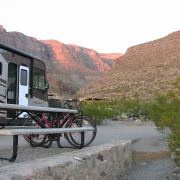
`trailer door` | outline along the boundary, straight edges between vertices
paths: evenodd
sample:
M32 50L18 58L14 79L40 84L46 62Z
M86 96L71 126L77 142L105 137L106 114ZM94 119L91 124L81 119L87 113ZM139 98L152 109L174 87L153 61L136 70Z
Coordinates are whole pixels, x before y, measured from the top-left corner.
M19 105L21 105L28 106L28 102L29 86L29 68L25 66L20 66L19 77Z

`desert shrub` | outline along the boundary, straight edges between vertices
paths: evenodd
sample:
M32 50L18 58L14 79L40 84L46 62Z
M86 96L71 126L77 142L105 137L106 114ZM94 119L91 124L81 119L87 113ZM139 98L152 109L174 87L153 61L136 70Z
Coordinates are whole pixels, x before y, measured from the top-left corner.
M114 118L122 114L122 113L126 113L128 117L138 117L141 115L146 115L148 111L147 112L146 104L148 103L145 103L142 101L138 99L129 99L131 100L125 99L124 98L116 101L112 101L108 100L104 101L97 101L87 102L83 104L83 106L84 114L85 114L94 118L99 125L104 119L110 118Z
M178 165L180 166L180 95L180 80L179 78L174 82L175 88L174 90L167 93L165 95L157 94L155 100L150 105L148 109L149 118L153 120L158 128L163 130L167 129L171 132L170 133L168 140L169 146L172 151L172 153Z
M148 103L147 103L144 101L137 98L131 99L124 98L124 99L119 100L119 102L117 104L117 109L120 114L125 113L126 113L128 117L138 117L142 115L145 116L147 116L148 110L147 112L148 108L147 110Z
M113 102L107 101L94 101L90 102L87 102L83 103L83 110L84 114L88 116L93 117L93 119L97 122L95 123L100 124L103 120L108 118L112 118L118 114L118 113L114 108L115 104Z

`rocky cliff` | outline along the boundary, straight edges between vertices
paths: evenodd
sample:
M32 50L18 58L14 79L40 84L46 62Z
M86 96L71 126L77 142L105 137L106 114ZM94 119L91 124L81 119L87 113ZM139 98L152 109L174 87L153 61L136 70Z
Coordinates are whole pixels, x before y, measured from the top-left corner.
M127 97L139 97L144 99L148 99L153 98L155 93L161 91L167 91L173 88L172 81L178 77L180 77L180 31L177 31L163 38L150 42L131 47L127 51L124 56L120 57L116 63L111 70L105 75L101 78L93 82L86 88L80 91L79 95L87 97L88 96L93 96L114 98Z
M47 65L49 68L49 64L53 63L50 61L54 60L53 53L53 52L49 46L47 46L41 42L36 39L32 37L30 37L18 32L6 32L6 31L1 25L0 28L0 43L2 43L11 47L13 47L17 49L28 53L38 57L42 59Z
M48 77L50 84L50 92L56 93L60 95L69 94L75 94L80 88L84 86L90 81L98 77L104 72L109 70L112 66L114 62L114 58L115 59L122 55L117 53L111 54L100 54L94 50L82 47L75 45L67 45L62 43L55 40L42 40L40 41L32 37L30 37L18 32L7 32L0 24L0 42L9 46L13 47L31 54L40 58L46 63L48 72Z
M1 24L0 26L0 33L5 32L6 32L6 28L5 30L4 28Z
M44 41L40 41L43 42L43 43L51 46L55 55L56 60L60 63L64 65L66 68L67 69L74 71L74 70L85 71L101 72L106 71L110 69L113 63L113 61L112 60L117 58L121 55L119 54L115 54L111 56L108 55L110 54L105 55L107 54L102 55L96 52L95 50L82 47L75 45L67 45L57 41L53 40L46 40ZM109 64L107 60L111 61L109 62Z

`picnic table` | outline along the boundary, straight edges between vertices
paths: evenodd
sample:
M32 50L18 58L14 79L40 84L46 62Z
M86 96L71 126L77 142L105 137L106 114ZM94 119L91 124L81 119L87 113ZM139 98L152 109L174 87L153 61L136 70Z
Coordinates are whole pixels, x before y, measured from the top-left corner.
M18 147L18 136L21 135L30 135L28 134L35 135L39 135L41 134L49 136L47 137L52 137L49 135L54 134L58 135L57 136L57 144L59 147L63 147L60 145L60 137L62 133L72 133L76 132L81 133L81 140L80 145L75 147L83 148L84 144L84 132L89 131L95 131L95 127L82 127L81 124L77 127L69 127L71 126L65 127L46 127L39 125L41 126L36 127L30 126L31 127L19 126L9 126L11 122L18 119L21 114L26 113L27 113L30 118L34 121L38 123L37 115L47 113L51 115L52 115L52 117L62 116L63 112L64 113L68 115L73 115L78 113L79 112L75 109L52 108L47 107L29 106L25 106L13 104L8 104L0 103L0 110L7 111L11 111L15 112L15 116L9 119L7 119L6 123L1 125L0 130L0 135L11 136L13 136L13 147L12 156L9 158L1 157L0 159L3 160L7 160L11 162L15 161L16 157L17 157Z

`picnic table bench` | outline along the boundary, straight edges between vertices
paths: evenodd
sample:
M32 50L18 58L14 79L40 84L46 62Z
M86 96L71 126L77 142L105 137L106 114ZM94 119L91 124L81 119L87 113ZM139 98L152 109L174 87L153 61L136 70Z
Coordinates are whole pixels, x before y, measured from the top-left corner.
M70 109L54 108L45 107L31 106L26 106L11 104L6 104L0 103L0 110L4 110L6 111L10 110L12 111L19 112L12 118L7 120L7 123L1 126L0 129L0 135L9 136L13 136L13 147L12 156L9 158L1 157L0 160L7 160L11 162L15 161L16 157L17 157L18 147L18 136L21 135L25 135L32 134L30 135L37 134L48 134L46 135L52 134L56 134L77 132L81 133L81 142L79 148L83 148L84 144L84 132L87 131L94 131L94 127L86 127L66 128L47 128L35 127L15 126L8 126L10 122L11 122L19 117L19 115L25 112L26 113L33 119L34 118L36 122L36 120L34 114L41 113L79 113L77 112L79 111ZM61 148L60 143L57 139L57 145Z

